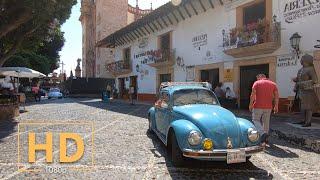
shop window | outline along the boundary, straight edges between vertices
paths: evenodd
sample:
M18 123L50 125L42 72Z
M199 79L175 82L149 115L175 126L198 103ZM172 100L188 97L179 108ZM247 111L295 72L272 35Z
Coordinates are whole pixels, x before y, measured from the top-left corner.
M171 33L166 33L168 34L161 35L159 38L159 49L164 50L172 49L171 48Z
M258 3L257 3L244 8L243 11L243 25L247 25L249 24L256 23L260 20L262 20L266 18L266 5L265 1L263 1Z
M129 48L124 49L124 53L123 51L124 57L124 61L126 62L130 62L131 53L131 49Z

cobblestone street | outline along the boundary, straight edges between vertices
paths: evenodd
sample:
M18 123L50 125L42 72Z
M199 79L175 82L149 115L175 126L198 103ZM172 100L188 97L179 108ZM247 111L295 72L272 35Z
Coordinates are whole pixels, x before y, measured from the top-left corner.
M22 114L14 121L0 122L0 179L22 179L26 178L49 179L144 179L266 179L320 179L319 154L292 145L282 140L271 138L272 145L264 152L253 156L249 162L244 164L228 165L224 163L208 162L189 160L184 168L174 168L167 157L165 147L155 135L147 133L148 123L146 117L149 105L131 105L121 102L104 103L96 99L75 99L67 98L56 100L45 100L37 104L31 104L26 107L28 112ZM85 154L79 163L79 169L69 168L65 171L60 173L51 173L45 170L47 164L41 163L25 166L25 171L18 171L18 159L25 159L22 153L27 148L20 145L24 143L18 141L18 125L20 134L20 141L30 131L41 133L48 131L70 131L84 134L86 147L91 147L94 143L94 148L85 151ZM23 126L24 123L36 123L48 123L28 128ZM67 126L68 123L87 123L88 127L81 125ZM58 158L58 147L54 148L54 159ZM94 128L94 139L93 141L90 131ZM52 166L62 166L53 162ZM35 168L40 170L27 172ZM66 125L56 126L60 123Z

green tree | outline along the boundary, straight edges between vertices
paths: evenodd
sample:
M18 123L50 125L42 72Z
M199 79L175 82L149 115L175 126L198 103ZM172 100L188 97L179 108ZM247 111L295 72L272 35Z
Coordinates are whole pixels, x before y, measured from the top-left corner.
M50 69L50 66L47 65L50 64L50 59L44 56L37 54L36 54L33 52L22 52L18 53L9 58L9 60L3 65L6 67L25 67L30 68L36 70L45 74L50 74L48 73L53 72Z
M11 57L18 52L24 50L34 50L35 48L39 48L40 43L53 37L56 27L64 23L70 17L72 6L76 4L76 0L1 0L0 3L0 51L0 67Z
M30 49L26 51L16 53L16 54L11 57L5 62L3 66L8 67L27 67L36 70L45 74L47 74L51 72L59 67L58 63L60 58L59 52L62 48L64 44L65 41L63 32L61 32L60 28L56 28L54 34L52 35L54 36L49 39L44 40L43 42L39 43L38 47L34 49Z

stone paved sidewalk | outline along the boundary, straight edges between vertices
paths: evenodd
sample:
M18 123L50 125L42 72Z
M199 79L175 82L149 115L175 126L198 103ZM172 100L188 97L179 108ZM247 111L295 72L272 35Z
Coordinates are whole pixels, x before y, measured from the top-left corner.
M279 137L280 139L284 139L292 144L304 147L315 152L320 153L320 118L316 117L313 118L311 127L305 128L300 126L292 123L302 121L303 117L302 114L277 114L272 116L270 124L271 134L273 136ZM251 118L250 112L246 111L235 111L235 115L236 114L241 117L245 117L249 119Z

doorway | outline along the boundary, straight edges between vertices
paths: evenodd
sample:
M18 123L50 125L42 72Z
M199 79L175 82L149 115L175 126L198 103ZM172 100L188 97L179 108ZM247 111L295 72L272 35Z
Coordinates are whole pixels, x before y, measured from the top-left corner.
M166 82L171 82L172 81L171 78L171 74L170 73L168 74L160 74L159 77L160 82L158 83L160 83L159 86L160 88L161 83Z
M260 65L244 66L240 67L240 108L243 109L248 109L250 102L250 96L252 91L252 87L254 83L256 80L256 76L259 74L265 74L268 78L269 76L269 64L264 64Z
M212 84L212 87L213 89L218 85L219 81L219 70L217 67L217 69L201 70L201 82L208 82Z
M119 93L119 97L122 98L124 97L125 91L125 78L119 78L118 81Z
M133 98L136 99L137 99L138 86L137 81L137 76L131 76L130 79L130 87L133 86L134 88L134 93Z

